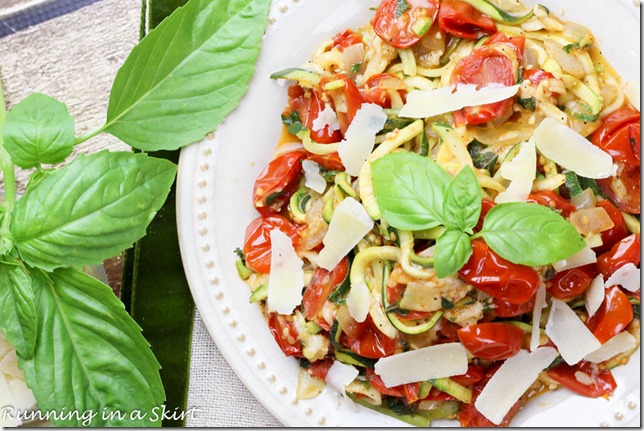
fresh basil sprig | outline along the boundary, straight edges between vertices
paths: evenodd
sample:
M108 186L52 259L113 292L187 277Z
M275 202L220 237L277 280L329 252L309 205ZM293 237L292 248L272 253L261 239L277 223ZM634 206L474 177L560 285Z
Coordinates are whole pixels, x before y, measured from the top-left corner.
M0 85L0 165L4 186L4 200L0 205L0 329L9 343L16 347L19 363L41 409L56 412L90 411L96 414L90 425L135 427L161 424L160 409L166 395L159 374L159 365L141 331L109 287L76 269L86 265L100 264L104 259L117 255L145 235L148 225L166 200L177 171L175 164L140 153L108 152L76 157L65 167L53 169L41 166L66 161L74 146L106 131L138 150L176 149L198 140L217 127L245 93L254 70L271 0L191 0L155 28L135 47L116 76L111 92L105 125L84 136L75 137L74 120L63 103L42 94L33 94L16 105L7 115ZM35 169L23 196L17 197L14 166ZM85 425L81 417L54 415L53 424L71 427Z
M567 258L585 247L585 242L575 228L558 213L546 207L533 203L519 202L498 204L487 214L480 232L472 234L480 216L482 196L476 176L470 167L466 166L453 178L431 159L407 152L400 152L384 156L372 163L372 174L375 196L383 217L390 225L398 229L416 231L443 225L447 229L436 241L434 266L438 277L446 277L458 271L467 261L472 254L471 239L481 236L498 255L514 263L533 266L549 264Z

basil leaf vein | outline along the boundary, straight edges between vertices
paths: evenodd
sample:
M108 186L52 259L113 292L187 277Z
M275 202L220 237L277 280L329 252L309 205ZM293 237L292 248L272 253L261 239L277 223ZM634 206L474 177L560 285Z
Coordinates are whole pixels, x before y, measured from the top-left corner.
M453 227L463 232L472 233L472 228L476 226L481 212L481 206L482 194L476 177L473 171L469 166L465 166L450 183L448 187L443 205L443 214L448 226Z

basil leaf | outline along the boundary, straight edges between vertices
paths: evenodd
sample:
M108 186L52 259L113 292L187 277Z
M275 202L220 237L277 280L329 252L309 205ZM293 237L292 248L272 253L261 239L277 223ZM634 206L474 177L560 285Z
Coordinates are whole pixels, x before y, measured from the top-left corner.
M485 218L482 230L478 235L483 237L488 245L498 254L511 262L530 266L545 265L567 258L585 247L586 243L574 227L560 215L547 207L532 203L518 202L499 204L492 208Z
M453 274L463 267L470 257L472 253L472 249L469 236L461 231L452 229L448 229L438 238L435 247L434 266L436 273L439 278L447 277Z
M472 158L473 164L477 169L486 169L492 176L495 172L495 169L498 158L498 156L485 145L475 139L468 144L467 148L469 153Z
M66 105L46 95L37 93L27 97L16 105L7 115L3 130L4 146L14 164L24 168L30 168L45 164L54 164L62 162L71 154L75 141L74 118L69 114Z
M469 166L465 166L451 182L448 188L443 205L443 213L448 226L471 234L473 227L477 224L481 211L482 194L476 177L473 171Z
M138 154L101 151L89 156L79 155L67 166L49 173L27 190L23 197L16 202L12 220L11 231L15 246L21 258L31 265L50 270L62 266L78 266L100 264L105 259L118 254L144 235L148 225L167 197L176 173L176 165L168 161Z
M165 397L164 391L159 374L159 365L138 326L126 312L122 303L106 285L78 270L66 268L47 274L36 269L32 273L37 312L40 317L38 324L38 342L33 359L21 361L28 385L32 389L42 411L78 411L81 415L91 410L97 415L86 423L72 415L52 421L55 425L67 427L94 426L121 426L136 427L160 424L160 418L154 416L154 408L160 409ZM119 411L125 414L125 418L103 418L104 408L107 413ZM137 418L136 409L142 413L143 418Z
M445 224L445 219L443 215L443 200L451 177L431 159L412 153L401 152L387 155L372 162L372 179L375 196L382 213L382 217L392 226L399 229L415 231L434 227Z
M199 140L215 128L236 106L247 88L254 71L267 19L270 0L193 0L180 8L151 32L135 47L118 72L111 91L105 130L133 147L144 150L175 149Z
M0 262L0 311L0 330L8 341L16 350L19 356L28 359L32 357L35 349L38 317L35 306L35 301L30 278L22 267L15 259L6 256L2 258L7 262Z

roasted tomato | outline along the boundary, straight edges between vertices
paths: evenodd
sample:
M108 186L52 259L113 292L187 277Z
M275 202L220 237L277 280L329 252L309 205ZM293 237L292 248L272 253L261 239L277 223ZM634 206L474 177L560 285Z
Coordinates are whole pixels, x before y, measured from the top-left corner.
M283 206L287 204L298 183L297 179L302 169L300 161L306 157L306 153L302 149L281 154L270 162L259 175L255 182L253 192L253 202L255 207L261 214L266 215L280 212Z
M597 201L596 206L604 208L610 218L615 225L611 228L601 232L602 241L602 245L593 249L596 253L598 255L610 250L616 243L628 236L629 232L621 212L608 200Z
M342 52L350 46L358 44L363 42L361 35L357 33L350 29L348 29L343 32L336 34L333 39L332 49L336 49Z
M497 30L495 23L491 18L483 14L466 2L457 0L442 0L440 8L438 18L440 29L447 33L463 38L472 39L477 39L485 35L494 34Z
M474 355L482 359L494 361L506 359L515 355L520 351L523 343L524 335L523 330L511 324L499 322L490 322L471 325L458 330L458 337L464 347Z
M348 128L356 113L360 108L364 102L363 97L353 81L345 74L340 73L330 76L324 76L321 80L319 86L321 93L325 93L333 99L335 109L342 134L344 134ZM328 83L331 87L331 89L328 88Z
M547 373L549 377L576 393L588 397L596 398L613 392L617 385L610 370L599 370L587 361L583 361L573 366L562 363L548 370ZM585 373L585 378L579 379L579 373Z
M629 107L625 107L616 111L605 118L601 126L591 137L591 142L611 155L618 167L616 176L596 181L602 191L619 209L627 212L639 214L641 205L640 200L640 132L641 128L639 112Z
M617 286L607 288L604 300L599 309L586 323L587 326L602 344L625 329L634 318L633 307L625 293Z
M307 369L311 376L323 380L325 380L329 370L335 361L333 358L324 358L326 359L319 360L311 363Z
M528 80L533 86L537 87L541 81L548 79L554 79L554 75L549 72L545 71L541 69L525 69L522 76L524 80Z
M405 92L406 86L399 78L393 75L385 73L373 75L367 79L363 93L364 99L368 102L377 104L385 108L391 108L392 104L391 97L392 97L391 92L397 92L401 100L404 102Z
M287 316L274 313L268 313L268 325L273 337L286 356L291 356L302 357L302 350L292 318L292 316Z
M289 104L283 115L289 117L293 112L297 112L301 123L309 129L311 133L311 139L316 142L325 144L339 142L342 138L341 130L331 130L328 125L321 129L316 131L313 126L314 121L318 118L319 114L325 107L317 91L305 90L298 85L294 85L289 88Z
M562 300L575 297L583 293L590 285L594 277L593 271L591 265L586 265L588 266L579 267L566 270L559 272L550 280L546 283L548 291L552 297Z
M544 190L529 194L527 202L532 202L557 210L564 218L568 218L571 212L576 211L576 207L570 203L558 194L549 190Z
M403 398L409 403L413 403L419 399L420 383L418 382L411 383L395 386L390 388L386 386L378 374L375 374L373 369L367 368L365 374L368 382L379 392L384 395Z
M461 278L478 289L500 300L517 305L526 303L533 297L539 287L540 281L538 273L531 267L512 263L499 256L481 239L477 238L472 241L473 252L469 260L459 271Z
M493 302L495 306L494 312L497 317L514 317L519 316L532 311L534 307L535 301L535 295L533 295L528 301L522 304L514 304L494 298Z
M614 272L622 266L628 263L631 263L636 266L639 266L640 262L640 234L632 234L615 244L610 251L604 253L597 258L597 266L599 270L604 276L606 278L610 277Z
M345 257L332 271L328 271L320 267L316 268L309 284L306 288L303 295L302 304L306 317L309 321L313 321L328 332L331 328L322 315L322 311L328 297L334 290L339 285L347 278L349 271L349 259Z
M267 274L270 272L272 243L271 245L270 232L274 229L279 229L292 239L294 247L296 247L300 238L297 226L292 223L285 218L279 215L270 215L256 218L248 226L246 230L243 251L246 263L249 268L259 273Z
M429 29L435 19L439 9L439 0L401 0L383 0L380 5L371 23L377 35L390 45L399 48L407 48L418 42Z
M340 342L358 355L368 358L376 359L391 355L395 352L397 345L397 340L389 338L376 328L370 316L368 316L364 322L353 322L350 328L346 328L340 338Z

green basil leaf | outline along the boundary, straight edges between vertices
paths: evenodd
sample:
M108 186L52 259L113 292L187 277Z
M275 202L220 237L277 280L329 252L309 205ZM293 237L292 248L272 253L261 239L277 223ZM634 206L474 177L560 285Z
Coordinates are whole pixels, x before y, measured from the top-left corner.
M94 426L119 426L136 427L160 424L159 412L165 396L159 373L159 365L138 326L126 312L122 303L106 285L78 270L66 268L47 274L35 269L32 274L38 316L38 342L33 359L21 361L28 385L32 389L42 411L78 411L81 415L91 411L97 415L92 418L65 417L53 421L55 425L67 427ZM126 417L103 417L104 412L108 414L120 412Z
M448 229L438 238L435 247L434 266L436 273L439 278L447 277L453 274L463 267L468 260L472 253L472 249L469 236L461 231L452 229Z
M29 276L21 265L14 259L8 256L3 256L4 262L0 262L0 311L0 330L8 341L22 358L28 359L32 357L35 349L38 317L36 312L34 294Z
M79 155L68 166L49 173L29 189L16 203L12 219L11 232L14 243L22 259L31 265L50 270L62 266L78 266L100 264L104 259L115 256L145 234L148 225L167 197L176 173L176 165L168 161L149 157L143 154L103 151L89 156Z
M585 242L574 226L553 210L534 203L514 202L499 204L492 208L485 218L482 230L478 235L483 237L486 242L497 254L514 263L532 266L545 265L567 258L585 247Z
M374 193L384 219L392 226L399 229L415 231L434 227L445 224L445 219L443 215L443 202L451 177L431 159L413 153L402 152L387 155L373 162L371 166Z
M62 162L71 154L75 142L74 119L69 113L66 106L57 100L43 94L36 93L29 96L17 104L7 115L3 131L4 145L14 164L24 168L29 168L44 164L54 164Z
M270 0L194 0L181 7L145 37L133 50L117 74L111 91L105 130L133 147L144 150L175 149L199 140L215 128L237 105L247 88L254 71L267 19Z
M443 206L443 212L447 225L464 232L472 233L472 228L477 224L481 211L482 194L476 177L473 171L469 166L465 166L451 182L448 187Z

